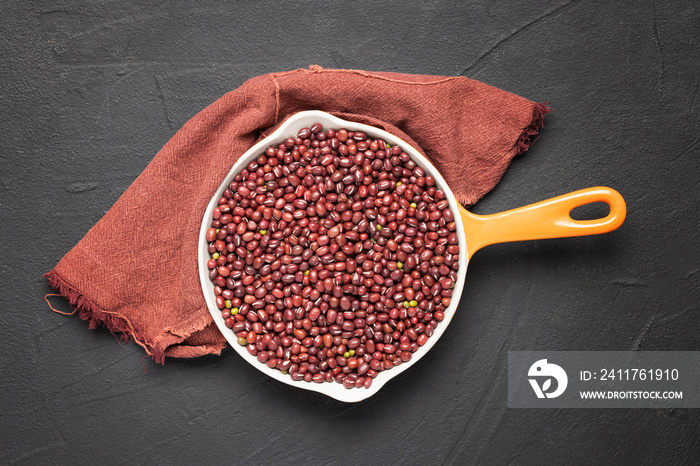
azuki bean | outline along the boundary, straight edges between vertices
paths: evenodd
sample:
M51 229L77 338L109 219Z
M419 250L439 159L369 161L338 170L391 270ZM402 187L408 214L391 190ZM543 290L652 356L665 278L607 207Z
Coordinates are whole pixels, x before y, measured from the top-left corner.
M360 131L325 130L317 123L263 152L229 183L222 195L205 236L212 259L208 263L215 287L216 303L228 327L243 339L248 351L269 367L288 372L293 379L319 383L336 380L348 387L369 387L378 373L410 360L412 353L427 342L450 302L459 264L459 247L454 218L444 191L398 146L391 146Z

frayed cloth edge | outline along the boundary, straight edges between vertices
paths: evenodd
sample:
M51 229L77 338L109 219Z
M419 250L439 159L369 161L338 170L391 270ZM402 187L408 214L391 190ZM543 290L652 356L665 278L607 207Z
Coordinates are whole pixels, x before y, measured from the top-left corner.
M120 337L125 341L131 339L144 348L147 354L157 363L164 364L165 360L165 354L164 349L150 343L146 339L143 333L135 329L129 320L120 314L109 312L103 309L86 296L56 271L52 270L44 275L50 285L69 301L70 305L77 311L80 318L88 322L90 329L94 329L101 325L105 326L110 332Z
M544 125L544 117L552 110L549 106L549 102L537 103L534 104L530 120L518 137L513 147L515 150L507 158L507 162L503 168L503 172L497 178L494 187L498 184L515 156L525 153L539 137L539 133ZM468 208L480 200L489 191L475 195L469 196L461 194L455 194L455 197L459 203Z
M539 132L544 125L544 116L552 110L548 105L548 103L535 103L532 113L531 119L529 123L524 129L516 143L517 147L516 155L519 155L527 151L530 147L539 137Z

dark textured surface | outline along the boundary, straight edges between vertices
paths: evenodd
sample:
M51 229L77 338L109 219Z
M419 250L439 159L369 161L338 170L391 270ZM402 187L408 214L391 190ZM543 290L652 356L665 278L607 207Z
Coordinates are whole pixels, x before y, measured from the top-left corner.
M0 140L0 234L1 255L0 464L192 463L237 464L346 463L432 464L437 463L695 463L700 455L698 410L508 410L506 353L510 350L700 350L699 222L700 180L700 10L696 2L463 2L449 6L433 1L412 1L370 8L370 2L281 4L265 1L224 6L216 2L136 2L128 8L114 1L92 6L67 0L50 2L5 2L0 27L0 107L4 121ZM537 144L514 162L497 188L471 209L478 214L496 212L589 186L606 185L618 189L628 203L628 217L621 229L604 236L492 246L474 255L458 313L438 345L418 364L362 404L346 405L269 380L227 349L221 357L167 361L163 367L143 359L143 350L133 343L119 345L106 330L89 331L81 319L51 313L42 297L51 291L42 277L103 215L177 129L201 109L249 78L264 73L311 65L471 77L537 101L551 100L553 109ZM52 298L58 309L69 310L66 301ZM157 257L145 257L157 271Z

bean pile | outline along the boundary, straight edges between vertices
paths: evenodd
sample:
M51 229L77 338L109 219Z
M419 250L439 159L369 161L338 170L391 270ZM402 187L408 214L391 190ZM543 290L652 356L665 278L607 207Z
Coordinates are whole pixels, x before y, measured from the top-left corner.
M267 150L236 175L219 200L206 239L211 257L208 262L217 305L226 324L259 362L289 374L293 380L342 383L346 388L369 387L378 373L409 361L414 353L429 340L449 304L458 268L459 248L454 219L444 192L402 149L358 131L324 129L317 123Z

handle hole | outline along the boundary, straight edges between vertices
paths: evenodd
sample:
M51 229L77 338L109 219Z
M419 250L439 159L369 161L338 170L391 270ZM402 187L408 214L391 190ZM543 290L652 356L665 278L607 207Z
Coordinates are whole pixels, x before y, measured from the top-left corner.
M603 219L610 214L610 207L607 203L599 201L587 204L574 208L570 213L570 217L574 220L579 221Z

